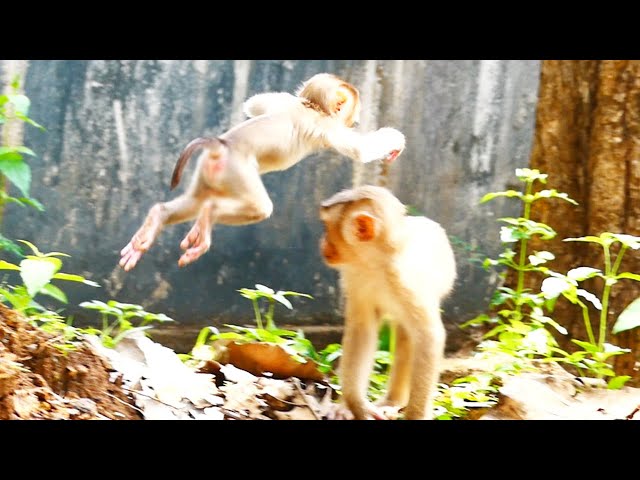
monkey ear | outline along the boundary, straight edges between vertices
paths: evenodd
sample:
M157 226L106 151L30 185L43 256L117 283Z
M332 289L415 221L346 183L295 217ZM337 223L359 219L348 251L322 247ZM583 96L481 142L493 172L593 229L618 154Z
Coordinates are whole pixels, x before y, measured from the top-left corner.
M356 238L360 241L369 241L375 238L376 234L376 218L368 213L360 212L355 214L353 218L353 224L355 228L355 234Z
M337 113L341 111L342 108L347 101L349 97L349 93L343 88L339 88L336 93L335 96L333 109L333 113Z

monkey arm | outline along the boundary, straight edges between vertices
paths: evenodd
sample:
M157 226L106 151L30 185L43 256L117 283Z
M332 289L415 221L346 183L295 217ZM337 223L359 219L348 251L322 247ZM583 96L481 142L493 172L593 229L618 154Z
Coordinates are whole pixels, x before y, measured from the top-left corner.
M276 92L274 93L265 93L254 95L244 102L243 107L243 111L246 116L250 118L261 115L281 112L301 103L299 98L286 92Z
M361 133L346 127L341 127L327 131L325 137L328 147L332 148L356 161L366 163L377 160L393 161L405 149L405 137L401 132L395 129L386 127L373 132Z

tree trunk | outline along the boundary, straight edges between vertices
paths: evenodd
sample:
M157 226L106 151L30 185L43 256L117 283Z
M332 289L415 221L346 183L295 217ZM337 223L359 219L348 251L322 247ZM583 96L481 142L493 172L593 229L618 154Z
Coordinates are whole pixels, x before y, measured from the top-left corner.
M599 235L605 231L640 235L640 61L553 61L549 60L542 63L535 136L530 165L549 175L547 187L566 193L581 204L577 207L559 200L540 201L533 205L532 219L549 224L559 233L553 241L531 241L529 251L550 250L557 258L549 264L550 268L563 273L578 266L589 266L604 269L603 256L600 246L577 242L562 242L563 238L590 235ZM614 358L616 374L631 375L638 384L638 373L634 367L640 348L640 328L613 336L609 332L607 340L621 347L631 348L633 353ZM622 310L640 294L640 283L622 279L612 289L608 319L608 332ZM569 338L587 339L579 309L565 301L558 301L553 317L569 330ZM640 251L627 250L620 271L640 272ZM585 287L601 298L602 281L585 282ZM529 280L529 287L538 287L540 277ZM597 313L592 311L592 324L596 332ZM509 276L506 283L515 285L514 276Z

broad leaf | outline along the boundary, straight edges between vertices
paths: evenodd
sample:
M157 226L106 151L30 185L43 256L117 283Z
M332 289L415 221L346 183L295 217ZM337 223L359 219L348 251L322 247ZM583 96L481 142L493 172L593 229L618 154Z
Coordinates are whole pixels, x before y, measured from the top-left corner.
M545 298L557 298L560 294L572 289L576 287L562 278L549 277L542 281L541 290Z
M8 101L12 103L15 109L16 114L28 115L29 108L31 103L28 97L24 95L7 95Z
M25 163L20 155L19 158L10 157L9 154L6 154L0 158L0 172L6 176L22 193L25 197L29 197L29 191L31 179L31 171L29 166L26 162Z
M60 267L61 261L55 262L56 259L32 258L26 258L20 262L20 274L30 296L33 297L49 282Z
M602 273L599 269L588 267L577 267L567 272L567 276L572 279L578 281L582 281L586 279L594 277Z
M612 328L612 332L615 334L635 328L640 326L640 299L639 297L627 306L619 316Z
M617 376L610 379L607 385L607 389L616 390L621 388L625 385L624 384L632 377L625 375L621 376Z
M635 250L640 249L640 237L626 234L610 234L610 236L617 240L626 246L630 248Z

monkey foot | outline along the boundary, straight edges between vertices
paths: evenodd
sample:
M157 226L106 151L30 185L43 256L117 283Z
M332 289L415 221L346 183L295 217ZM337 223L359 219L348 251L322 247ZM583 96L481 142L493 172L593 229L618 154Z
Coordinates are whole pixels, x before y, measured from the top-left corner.
M195 224L180 244L180 248L185 251L178 261L178 266L183 267L196 260L209 250L211 242L210 236L202 235L202 231L198 224Z
M120 252L121 257L119 264L125 271L129 271L134 268L144 253L150 248L161 229L161 223L152 218L148 218L140 229L134 235L131 240Z
M368 404L365 409L369 419L382 420L393 420L397 419L402 415L399 413L400 407L394 406L376 406ZM332 405L326 415L326 420L354 420L355 418L353 414L347 406L341 403L337 403Z

